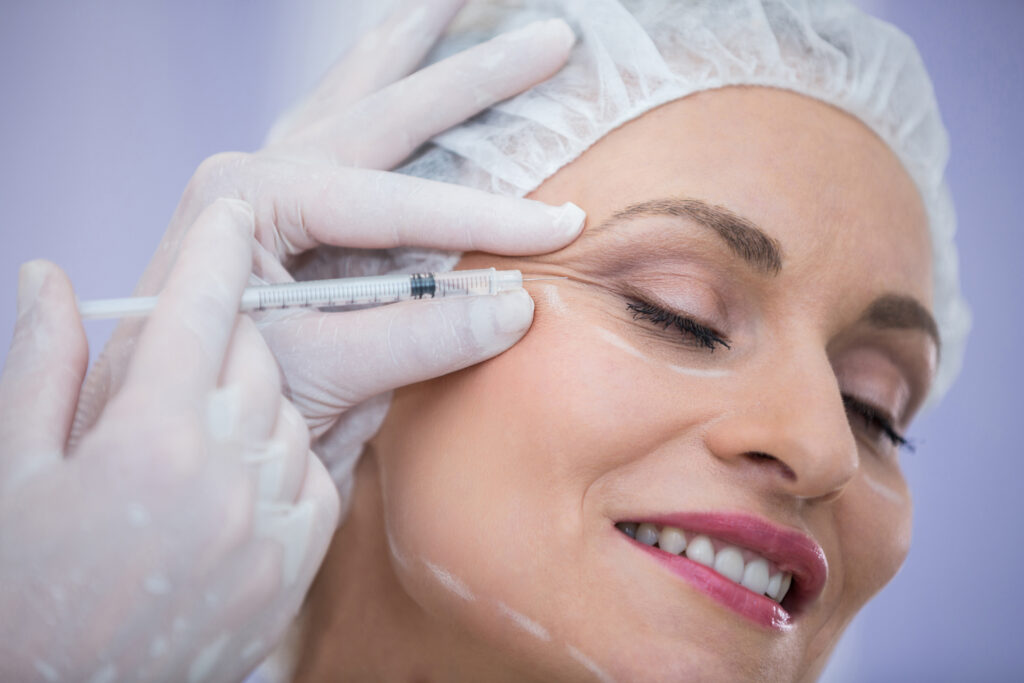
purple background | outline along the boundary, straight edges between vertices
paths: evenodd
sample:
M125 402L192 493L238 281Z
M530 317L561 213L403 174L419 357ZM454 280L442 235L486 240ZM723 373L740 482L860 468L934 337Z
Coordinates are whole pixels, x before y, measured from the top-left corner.
M227 149L255 150L275 116L310 87L353 32L342 0L242 2L37 2L3 0L0 4L0 151L0 207L3 211L0 286L0 335L8 338L14 322L17 266L30 258L47 257L68 271L81 298L127 295L157 243L191 173L204 156ZM1004 680L1024 675L1018 610L1023 609L1021 514L1011 503L1023 494L1024 462L1008 427L1019 419L1022 333L1020 238L1024 107L1024 3L1011 0L861 0L863 4L908 32L917 42L932 73L953 144L949 178L959 211L962 280L976 320L962 376L947 399L911 429L919 449L904 459L916 501L915 535L910 558L896 579L855 621L826 677L830 680ZM88 329L94 355L113 326L91 322Z

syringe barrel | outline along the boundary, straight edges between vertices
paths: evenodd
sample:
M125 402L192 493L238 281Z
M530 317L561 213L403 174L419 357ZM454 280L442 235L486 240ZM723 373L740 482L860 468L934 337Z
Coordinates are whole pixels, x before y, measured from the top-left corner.
M499 271L494 268L487 269L455 271L434 274L434 279L437 284L437 296L442 297L453 296L492 295L522 287L522 274L519 270Z
M521 271L500 271L490 269L456 271L440 273L402 274L289 283L248 288L243 295L241 310L257 310L286 308L337 307L382 304L414 299L495 294L522 287Z

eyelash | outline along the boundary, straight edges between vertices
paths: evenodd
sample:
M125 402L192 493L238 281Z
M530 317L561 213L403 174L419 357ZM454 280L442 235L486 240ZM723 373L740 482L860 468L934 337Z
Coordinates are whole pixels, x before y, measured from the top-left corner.
M848 413L852 413L864 421L866 427L873 432L884 435L898 449L905 448L911 452L915 451L913 444L902 435L896 431L891 420L879 409L852 396L844 394L842 398L844 406Z
M646 320L665 329L673 327L702 347L713 351L719 346L729 349L731 347L728 341L715 331L698 323L691 318L667 311L647 302L629 302L626 309L632 311L634 320ZM898 449L905 449L914 452L914 445L894 428L892 420L881 410L850 395L844 394L842 398L845 410L863 420L865 427L877 434L883 435Z
M713 351L719 346L727 349L731 348L729 342L720 334L688 317L667 311L655 305L645 302L629 302L626 309L632 311L634 320L646 320L655 325L660 325L665 329L673 327L680 331L684 337L690 338L700 346Z

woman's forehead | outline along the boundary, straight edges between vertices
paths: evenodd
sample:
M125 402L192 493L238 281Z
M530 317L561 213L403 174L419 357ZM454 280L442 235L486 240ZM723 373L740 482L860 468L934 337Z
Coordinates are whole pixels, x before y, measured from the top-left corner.
M542 185L533 197L570 197L588 209L588 231L607 224L636 206L672 202L718 207L757 227L778 246L787 274L806 276L823 269L887 274L887 285L931 304L931 255L926 215L915 185L888 147L858 120L828 105L796 94L767 88L728 88L704 93L663 106L613 132Z

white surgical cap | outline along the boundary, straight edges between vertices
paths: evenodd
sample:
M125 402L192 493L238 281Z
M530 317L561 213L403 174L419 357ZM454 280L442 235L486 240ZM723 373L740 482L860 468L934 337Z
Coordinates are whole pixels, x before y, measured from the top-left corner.
M954 210L944 177L949 145L928 74L912 41L895 27L867 15L844 0L525 0L469 4L466 19L434 51L435 60L536 19L560 16L568 20L580 38L566 67L547 81L438 136L400 172L516 196L526 195L612 130L658 106L697 92L733 85L770 86L803 94L840 108L861 120L894 150L920 191L930 222L934 267L934 311L944 343L931 401L944 394L960 368L970 318L958 284ZM387 259L404 270L448 269L456 263L459 254L394 249ZM375 401L382 418L388 402Z

